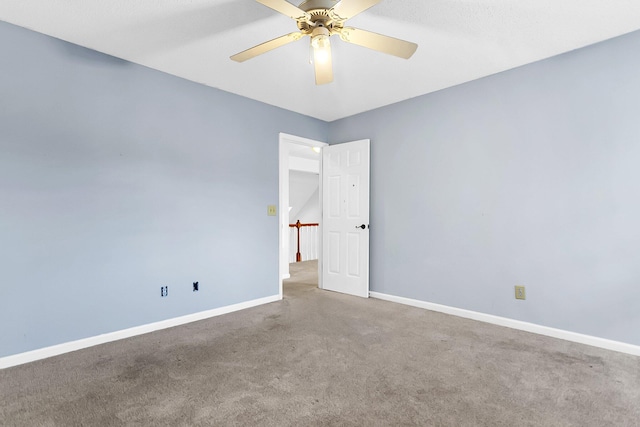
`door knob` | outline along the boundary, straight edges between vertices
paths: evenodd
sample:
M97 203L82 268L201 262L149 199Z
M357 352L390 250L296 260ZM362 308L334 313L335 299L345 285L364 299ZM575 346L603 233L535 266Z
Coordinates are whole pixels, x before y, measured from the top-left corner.
M363 229L363 230L367 227L363 224L360 226L356 226L355 228Z

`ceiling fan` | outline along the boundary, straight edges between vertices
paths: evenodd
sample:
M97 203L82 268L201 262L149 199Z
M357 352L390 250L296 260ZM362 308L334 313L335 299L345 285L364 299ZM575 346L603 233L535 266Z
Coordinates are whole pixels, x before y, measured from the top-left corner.
M242 62L307 36L311 37L311 47L313 51L316 85L333 82L333 76L330 37L337 34L343 41L361 46L409 60L417 48L417 44L387 36L363 30L344 26L347 20L377 4L382 0L305 0L298 7L285 0L255 0L260 3L295 20L300 31L287 34L251 48L230 57L233 61Z

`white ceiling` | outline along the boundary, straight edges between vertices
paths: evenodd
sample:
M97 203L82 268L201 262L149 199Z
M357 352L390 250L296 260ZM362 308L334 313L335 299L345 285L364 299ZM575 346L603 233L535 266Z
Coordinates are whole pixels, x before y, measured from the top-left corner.
M308 159L317 160L319 161L320 157L320 150L315 151L314 148L317 148L301 144L291 143L288 150L290 156Z
M415 55L408 61L342 42L337 36L332 38L334 83L316 87L306 38L243 63L232 62L228 56L297 29L294 21L252 0L0 0L0 19L83 46L197 82L320 119L330 121L469 81L640 29L640 0L386 0L348 21L348 25L416 42L419 46Z

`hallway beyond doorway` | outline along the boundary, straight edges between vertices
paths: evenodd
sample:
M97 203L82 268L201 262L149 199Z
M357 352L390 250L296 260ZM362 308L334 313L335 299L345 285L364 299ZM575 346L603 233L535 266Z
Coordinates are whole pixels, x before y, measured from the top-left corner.
M318 260L310 260L308 261L298 262L289 264L290 278L283 281L283 289L285 296L296 291L293 289L299 289L309 287L318 288Z

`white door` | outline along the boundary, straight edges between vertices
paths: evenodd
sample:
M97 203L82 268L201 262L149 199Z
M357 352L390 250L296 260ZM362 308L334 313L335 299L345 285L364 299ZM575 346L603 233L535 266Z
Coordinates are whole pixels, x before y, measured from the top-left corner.
M369 180L370 140L362 140L347 143L325 146L322 150L322 192L323 196L322 233L323 237L322 254L322 288L363 297L369 297Z

